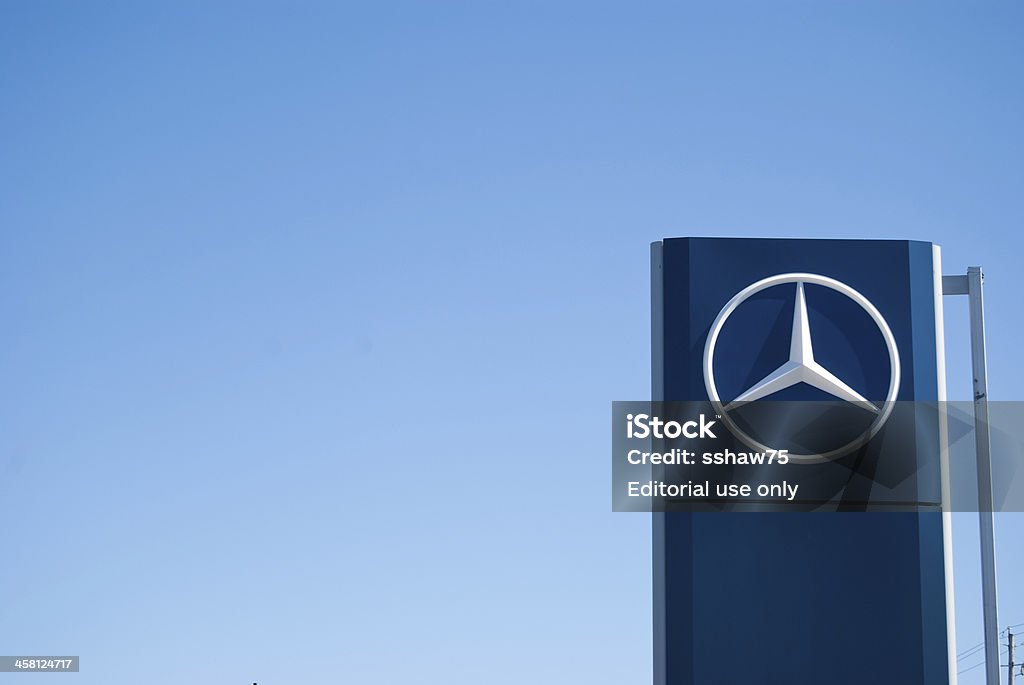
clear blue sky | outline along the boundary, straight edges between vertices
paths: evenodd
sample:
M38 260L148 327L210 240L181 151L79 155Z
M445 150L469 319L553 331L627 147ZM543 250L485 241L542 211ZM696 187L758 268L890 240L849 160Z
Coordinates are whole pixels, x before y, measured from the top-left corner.
M665 236L699 235L915 238L943 244L947 273L980 263L987 269L992 397L1021 400L1021 221L1024 210L1024 6L1007 2L559 3L449 3L37 2L0 2L0 541L0 653L80 653L84 671L68 683L289 683L600 684L649 683L651 665L649 516L610 512L607 422L611 400L646 398L649 386L648 242ZM960 652L980 641L975 517L962 514L955 529ZM1002 623L1024 622L1022 516L999 517ZM947 318L951 396L969 398L965 303L953 302ZM737 621L737 657L748 636ZM960 682L981 682L978 668Z

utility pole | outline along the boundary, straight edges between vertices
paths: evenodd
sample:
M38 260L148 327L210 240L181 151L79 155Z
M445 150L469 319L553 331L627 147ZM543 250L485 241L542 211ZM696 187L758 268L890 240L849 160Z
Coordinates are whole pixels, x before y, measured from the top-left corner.
M1014 636L1008 627L1007 631L1008 637L1008 662L1009 666L1008 671L1008 685L1013 685L1014 677L1014 669L1015 665L1014 660Z

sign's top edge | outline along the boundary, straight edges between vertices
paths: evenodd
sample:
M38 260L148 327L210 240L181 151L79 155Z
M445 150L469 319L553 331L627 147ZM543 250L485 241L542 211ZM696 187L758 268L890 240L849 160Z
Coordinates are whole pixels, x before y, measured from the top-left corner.
M867 243L888 244L913 244L934 245L937 244L929 241L912 239L879 239L871 238L863 239L849 238L763 237L717 236L680 236L676 237L666 237L660 240L652 241L652 245L670 242L691 241L724 242L743 242L747 243L756 241L765 242L788 242L792 241L809 242L852 243L863 244Z

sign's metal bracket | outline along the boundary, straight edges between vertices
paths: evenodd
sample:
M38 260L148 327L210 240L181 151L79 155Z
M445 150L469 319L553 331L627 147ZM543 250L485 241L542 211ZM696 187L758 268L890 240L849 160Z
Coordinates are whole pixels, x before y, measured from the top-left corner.
M942 295L965 295L969 294L969 283L967 275L952 275L948 276L942 276Z

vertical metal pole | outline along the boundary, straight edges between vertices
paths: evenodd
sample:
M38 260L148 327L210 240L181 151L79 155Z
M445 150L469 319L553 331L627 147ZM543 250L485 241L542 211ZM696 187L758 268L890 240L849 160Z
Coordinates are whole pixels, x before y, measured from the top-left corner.
M982 592L986 673L986 685L999 685L1000 673L994 519L987 380L987 367L984 320L983 287L983 275L980 267L969 267L967 274L970 318L974 397L974 404L978 483L982 577Z

